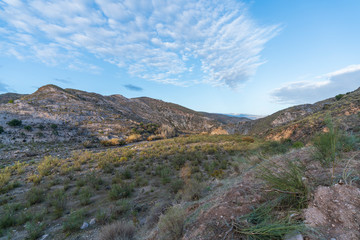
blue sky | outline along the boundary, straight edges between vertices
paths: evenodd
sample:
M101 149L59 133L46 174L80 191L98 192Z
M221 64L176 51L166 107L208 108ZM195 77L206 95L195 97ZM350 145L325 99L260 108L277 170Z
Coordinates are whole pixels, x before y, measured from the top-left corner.
M0 4L0 92L32 93L40 86L51 83L66 88L72 88L104 94L121 94L127 97L146 96L180 104L195 110L222 113L247 113L265 115L295 104L310 103L353 90L360 86L360 36L359 21L360 0L339 0L242 0L173 1L155 0L124 1L106 0L49 1L41 0L2 0Z

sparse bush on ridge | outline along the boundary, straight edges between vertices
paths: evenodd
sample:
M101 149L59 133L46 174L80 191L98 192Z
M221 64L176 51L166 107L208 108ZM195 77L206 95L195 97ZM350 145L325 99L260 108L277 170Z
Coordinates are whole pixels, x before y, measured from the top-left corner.
M101 140L100 143L101 145L106 146L120 146L125 145L125 141L118 138L111 138L113 139L105 140Z

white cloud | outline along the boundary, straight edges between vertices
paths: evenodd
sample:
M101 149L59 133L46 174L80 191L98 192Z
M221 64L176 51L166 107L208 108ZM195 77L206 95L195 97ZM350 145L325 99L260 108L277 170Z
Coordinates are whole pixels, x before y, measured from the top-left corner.
M150 80L167 83L185 85L200 81L197 79L182 79L182 75L202 71L202 82L214 85L227 85L233 88L244 82L255 73L256 69L265 61L259 56L265 44L279 32L279 26L260 26L249 16L245 5L235 0L199 0L176 0L172 1L158 0L149 1L145 0L138 1L128 0L117 1L113 0L96 0L92 1L82 0L56 0L52 1L40 0L26 0L22 1L6 1L0 2L0 21L5 28L0 28L0 44L8 49L6 53L22 59L35 59L50 65L63 64L70 66L80 65L84 66L89 65L83 58L89 53L98 58L128 70L129 74ZM22 36L15 40L14 36Z
M360 87L360 65L351 65L342 69L316 77L316 80L310 81L292 82L278 89L275 89L271 94L275 101L279 103L292 104L312 103L321 100L328 98L333 97L338 94L347 92L352 91Z

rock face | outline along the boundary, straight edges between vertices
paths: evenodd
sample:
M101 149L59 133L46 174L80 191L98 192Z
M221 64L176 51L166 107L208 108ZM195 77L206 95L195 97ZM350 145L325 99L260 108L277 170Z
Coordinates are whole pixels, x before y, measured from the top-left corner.
M34 93L29 95L25 95L11 103L7 103L0 104L0 124L4 129L4 133L0 134L0 140L4 143L24 142L35 141L57 141L76 140L83 141L84 139L99 138L110 138L115 137L122 138L130 134L132 129L137 128L142 124L147 124L152 123L159 126L159 131L168 131L175 132L192 133L209 132L213 129L221 125L221 123L212 118L205 116L201 113L188 109L179 105L145 97L139 98L128 99L120 95L103 96L99 94L86 92L73 89L63 89L54 85L47 85L40 88ZM6 123L13 119L17 119L22 120L22 126L12 127ZM23 126L29 126L26 131Z
M341 123L340 127L346 131L360 132L359 124L360 118L360 88L352 92L346 94L340 99L332 98L312 104L308 104L291 107L277 112L269 116L259 119L251 121L241 122L231 126L235 133L246 134L260 135L272 140L279 140L289 138L293 140L302 140L311 137L315 133L322 130L325 126L325 120L327 116L331 116L335 122Z
M309 208L305 210L305 223L312 227L319 229L326 239L334 238L338 240L360 239L360 189L347 185L336 185L329 187L320 187L315 191L314 199Z

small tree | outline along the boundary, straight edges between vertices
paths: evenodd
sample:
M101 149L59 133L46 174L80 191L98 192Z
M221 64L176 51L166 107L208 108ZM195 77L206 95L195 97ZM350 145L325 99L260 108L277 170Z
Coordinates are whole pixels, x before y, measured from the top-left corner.
M21 126L22 125L22 121L17 119L12 119L11 121L7 122L8 125L13 127L17 126Z

